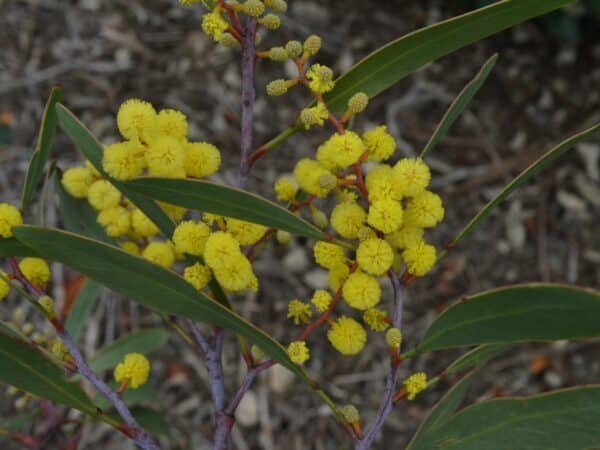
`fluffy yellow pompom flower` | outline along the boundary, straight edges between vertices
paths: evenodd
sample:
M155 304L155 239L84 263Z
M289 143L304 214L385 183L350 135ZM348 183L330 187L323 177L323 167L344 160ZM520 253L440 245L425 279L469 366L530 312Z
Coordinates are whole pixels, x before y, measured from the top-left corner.
M246 2L242 4L241 10L248 15L254 17L258 17L264 13L265 7L264 3L260 0L246 0Z
M152 242L142 251L142 257L164 268L171 268L175 263L175 253L171 245L167 242Z
M323 126L324 122L328 117L329 112L324 103L318 102L316 106L308 108L303 109L300 114L300 120L306 129L308 129L312 126L318 125L319 126Z
M363 134L363 140L368 152L368 159L379 162L385 160L386 160L392 156L396 149L396 142L392 135L387 130L387 126L383 125L368 131Z
M303 324L309 323L310 319L312 316L312 311L309 304L297 299L293 299L288 304L288 310L287 319L293 319L295 325Z
M313 56L321 49L322 43L322 38L317 35L311 35L306 38L303 44L304 54L306 56Z
M210 280L212 276L211 270L206 266L198 262L193 265L185 268L183 276L186 281L187 281L198 290L202 290L206 286Z
M117 125L121 134L125 139L132 140L139 140L146 143L157 133L157 114L153 106L148 102L137 99L130 99L122 103L117 114Z
M186 156L184 149L180 141L174 138L167 136L160 136L151 142L146 151L145 155L148 168L148 173L151 175L175 178L182 178L186 176L186 172L184 167Z
M416 244L409 246L403 251L402 255L407 267L408 273L415 276L423 276L428 273L436 262L436 250L434 246L428 244L424 241L421 240Z
M386 240L394 247L403 249L409 246L414 245L421 241L423 239L424 229L419 227L409 225L405 225L396 231L386 235Z
M306 71L306 77L309 81L309 86L311 90L317 93L325 93L333 89L334 85L333 76L333 71L329 67L319 64L314 64Z
M4 238L9 238L13 236L13 227L17 226L22 225L23 221L20 211L15 207L7 203L0 203L0 235Z
M426 389L427 385L427 375L423 372L417 372L408 377L403 383L405 389L407 393L407 398L412 401L419 393Z
M329 270L328 277L328 281L329 285L332 290L337 292L342 286L348 277L350 273L348 266L344 263L339 263L334 266Z
M0 301L5 299L7 296L10 290L10 285L6 282L4 278L0 278ZM0 274L1 274L5 277L7 276L5 272L1 270L0 269Z
M328 338L334 348L344 355L354 355L360 352L365 346L367 339L367 335L365 329L355 320L345 316L340 316L332 325L328 333Z
M421 158L403 158L396 163L394 170L397 177L400 188L405 196L413 197L419 194L425 190L429 183L431 178L431 174L428 166L423 161Z
M267 230L265 226L233 218L229 218L226 220L227 226L227 231L242 245L251 245L256 243L263 237Z
M364 312L363 316L363 320L373 331L380 332L386 330L389 326L388 319L388 315L386 312L376 308L370 308Z
M209 143L203 142L191 142L184 144L185 158L185 171L188 176L197 178L201 178L211 176L219 170L221 163L221 154L217 147Z
M389 346L394 349L399 349L402 343L403 337L402 333L400 329L395 327L391 327L386 333L386 341Z
M321 144L317 150L316 158L326 168L333 171L349 167L358 161L365 150L364 144L359 135L351 131L347 131L343 134L335 133L327 140Z
M123 361L116 366L114 372L115 382L122 384L126 384L128 388L135 389L139 388L147 382L150 371L150 362L145 356L139 353L130 353L124 356Z
M252 266L248 259L240 252L237 257L226 265L223 265L213 269L215 277L222 286L225 289L232 292L238 292L246 289L257 290L257 280L252 270Z
M113 144L106 147L103 154L103 168L106 173L117 180L127 180L141 175L145 166L144 154L145 148L137 141L126 141Z
M172 241L177 252L190 254L191 255L201 256L204 251L206 243L210 235L211 230L205 223L190 221L182 221L176 228L173 234Z
M347 303L352 307L361 310L366 310L372 308L380 302L381 294L381 289L377 280L377 279L359 270L358 270L348 276L347 280L344 282L342 290L343 296Z
M330 293L325 290L321 289L315 291L311 300L311 302L314 306L319 312L325 312L330 306L332 301L332 297Z
M317 264L325 268L331 269L337 265L344 264L346 259L344 249L338 245L322 241L318 241L313 248L313 254Z
M382 200L401 200L402 194L398 188L392 167L385 164L380 164L371 169L367 175L365 180L365 184L369 193L369 198L372 202Z
M274 189L278 200L283 201L291 201L295 198L298 188L298 187L294 178L290 176L283 176L277 180L274 186Z
M112 185L109 181L101 179L94 182L88 189L88 200L91 206L97 210L102 211L109 208L113 208L119 205L121 198L121 194L119 190Z
M157 235L159 231L158 227L140 210L136 208L131 214L131 225L134 232L140 237L151 237Z
M88 194L88 190L90 186L94 181L94 177L92 171L87 167L74 167L66 170L63 175L61 181L63 187L70 195L76 198L86 198Z
M208 36L212 37L215 42L219 41L223 33L227 30L229 26L228 22L224 19L218 11L214 12L203 14L202 21L202 29Z
M46 261L40 258L32 257L26 257L21 260L19 264L19 268L23 275L33 284L37 286L42 286L48 282L50 277L50 269Z
M377 200L371 204L368 214L367 219L368 224L385 233L390 233L397 230L402 225L403 219L403 211L399 202L392 200Z
M180 111L173 109L163 109L158 113L157 120L158 134L165 135L179 140L183 140L187 138L188 128L188 124L186 116Z
M127 209L119 206L105 209L100 212L97 218L97 222L104 227L107 234L111 237L119 237L125 235L130 231L131 223L131 214Z
M305 341L294 341L288 346L287 351L288 355L292 361L296 364L301 365L305 363L310 357L310 352L307 346Z
M296 165L294 169L294 176L299 186L308 193L322 198L326 196L330 191L336 187L337 181L336 177L320 163L317 161L306 158L300 160Z
M206 241L204 251L204 258L205 262L211 269L215 270L229 267L232 263L244 255L241 252L239 242L230 234L222 231L218 231L211 234Z
M379 276L384 274L391 266L394 258L394 253L389 243L382 239L376 238L363 240L359 245L356 252L356 259L361 269L368 274Z
M337 205L336 205L331 214L331 224L335 231L343 237L347 239L356 239L360 231L365 224L367 218L367 214L359 204L355 202L343 202Z
M435 226L444 218L444 210L441 198L435 193L428 191L424 191L411 199L406 208L405 213L405 223L408 225L426 228Z

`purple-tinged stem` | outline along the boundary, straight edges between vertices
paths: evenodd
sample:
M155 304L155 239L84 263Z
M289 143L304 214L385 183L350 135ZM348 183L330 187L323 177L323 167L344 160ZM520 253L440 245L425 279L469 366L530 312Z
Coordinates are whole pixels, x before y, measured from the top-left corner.
M121 431L128 435L141 450L160 450L160 447L156 444L152 438L140 425L134 417L129 409L117 393L112 390L88 365L83 355L68 332L60 321L56 320L50 320L53 326L59 339L64 343L74 361L78 373L88 380L112 405L126 425ZM14 257L10 257L9 262L13 275L26 289L33 296L37 297L44 295L44 291L31 283L22 273Z
M209 375L209 384L214 405L216 417L219 417L225 407L225 394L224 381L221 358L222 352L223 334L223 330L219 328L215 330L215 344L213 349L200 329L197 323L192 320L188 320L189 326L194 337L202 353Z
M246 187L251 167L250 156L253 149L253 139L255 91L255 84L254 80L256 57L255 41L257 26L257 19L250 17L247 21L244 30L242 45L242 103L241 126L241 155L238 185L242 189Z
M235 422L235 413L243 397L247 393L255 379L260 373L276 364L275 360L267 360L249 369L241 383L239 388L227 407L218 419L213 450L225 450L229 448L229 441L231 430Z
M395 390L399 365L395 361L390 361L390 370L386 378L386 382L383 397L375 417L372 422L366 430L362 439L355 444L355 450L366 450L370 449L374 441L379 434L393 407L393 398ZM401 328L403 307L405 295L405 287L402 285L398 276L393 270L389 270L389 277L393 285L395 305L392 325L397 328Z

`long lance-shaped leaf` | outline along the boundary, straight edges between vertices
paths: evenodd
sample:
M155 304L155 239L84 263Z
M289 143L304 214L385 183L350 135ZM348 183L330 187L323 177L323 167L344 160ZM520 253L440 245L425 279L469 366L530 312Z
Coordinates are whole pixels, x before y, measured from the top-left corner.
M543 15L573 2L575 0L505 0L420 29L394 40L369 55L359 62L337 80L334 89L325 96L328 106L336 112L341 112L346 108L348 99L357 92L365 92L372 98L427 64L475 42L535 17ZM278 135L271 141L280 143L303 128L295 126L289 128Z
M409 450L505 450L509 449L546 450L590 450L599 448L600 440L600 385L567 389L524 398L507 398L487 401L467 407L449 419L431 429L420 441Z
M420 156L423 158L433 149L467 107L474 96L486 81L498 58L497 53L487 60L478 73L463 89L452 103L424 148Z
M547 13L570 3L574 0L506 0L423 28L391 42L363 59L336 81L335 88L324 97L329 107L338 112L345 110L348 99L357 92L364 92L372 97L380 93L408 75L430 62L486 37L530 19Z
M186 179L177 179L144 177L126 182L126 186L131 190L148 197L192 209L244 220L287 231L304 236L324 240L325 236L322 231L284 208L266 199L245 191L205 181Z
M515 178L499 193L477 213L475 217L466 225L454 239L450 246L454 246L467 235L482 221L510 194L535 174L569 150L577 143L592 136L600 131L600 123L573 136L567 139L546 153L522 172Z
M67 318L65 325L66 329L74 340L77 341L83 331L85 326L88 322L89 317L92 315L96 307L103 287L94 281L86 279L77 295L75 302Z
M406 450L412 450L418 447L427 434L437 425L443 422L453 415L462 402L472 382L476 371L473 371L465 376L451 388L431 410L427 418L422 423L408 445Z
M63 371L39 352L24 342L0 332L0 381L16 387L33 395L75 408L91 416L107 421L112 424L116 423L102 414L78 385L66 379Z
M54 139L56 129L57 119L55 107L56 103L60 101L61 95L61 88L55 86L52 89L44 110L36 147L30 160L22 194L21 209L24 212L29 205L35 190L42 178L44 167L48 159Z
M444 372L446 374L452 374L470 369L475 366L482 364L494 357L505 351L510 346L502 344L489 344L487 345L481 345L466 353L457 359L446 368Z
M55 106L59 122L63 129L74 143L76 147L106 179L112 183L116 188L147 216L152 220L165 236L171 237L174 229L174 225L172 221L160 207L155 202L132 191L122 182L111 177L104 171L102 162L103 156L103 147L95 138L92 134L76 117L76 116L63 105L59 103Z
M228 329L245 337L263 350L266 354L306 380L304 372L290 360L285 349L277 342L243 318L221 304L196 290L179 275L141 258L109 245L64 231L28 226L15 227L15 236L22 242L34 248L46 258L60 262L159 313L176 315Z
M0 238L0 257L15 256L23 257L28 256L39 256L39 254L34 250L26 246L14 238Z
M576 287L550 284L532 284L505 287L480 293L466 298L451 306L437 318L429 328L421 342L411 354L442 349L484 344L508 344L531 341L546 341L562 339L582 339L600 336L600 292Z

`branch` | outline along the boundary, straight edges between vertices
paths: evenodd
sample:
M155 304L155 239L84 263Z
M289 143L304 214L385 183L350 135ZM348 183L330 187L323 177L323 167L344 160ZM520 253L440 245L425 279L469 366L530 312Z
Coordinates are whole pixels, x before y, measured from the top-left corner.
M188 320L189 325L193 335L203 355L209 375L209 383L212 397L215 408L215 413L218 418L225 406L225 391L222 364L221 360L223 339L224 334L222 329L215 329L215 344L213 349L209 344L199 327L193 320Z
M268 360L249 369L235 395L227 407L219 417L215 434L215 440L213 450L226 450L229 446L229 438L232 428L235 423L235 413L243 397L247 393L258 374L276 364L275 360Z
M132 439L138 447L144 450L160 450L160 447L156 444L152 438L140 425L134 417L129 409L117 393L112 390L88 365L83 355L62 323L55 316L49 319L54 328L58 337L65 345L74 361L77 372L89 381L112 405L125 423L119 426L120 431ZM13 277L19 281L24 286L31 296L40 297L45 292L31 283L23 274L18 266L14 257L10 257L9 260Z
M242 43L242 105L241 128L241 157L238 183L238 187L245 188L251 168L251 154L253 147L253 122L255 95L254 77L256 57L255 41L257 26L257 19L250 17L247 22L244 31Z
M355 450L366 450L370 449L375 439L379 434L393 407L393 400L399 366L398 361L390 360L390 370L387 376L383 397L376 415L372 422L367 429L362 439L356 443ZM403 304L405 295L405 287L402 285L398 276L393 270L389 270L389 275L394 291L395 306L392 325L397 328L401 328Z

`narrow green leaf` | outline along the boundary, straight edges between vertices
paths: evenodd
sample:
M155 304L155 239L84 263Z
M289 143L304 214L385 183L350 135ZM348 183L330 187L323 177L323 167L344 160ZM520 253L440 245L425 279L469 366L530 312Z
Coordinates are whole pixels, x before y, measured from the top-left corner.
M29 226L15 227L15 234L20 241L36 249L48 259L61 262L118 292L135 300L151 309L166 314L181 316L229 329L247 338L271 357L307 381L307 377L299 367L292 363L283 347L269 336L229 309L199 292L177 274L156 265L144 259L103 243L62 231Z
M65 377L64 372L36 350L20 340L6 335L0 331L0 381L16 387L33 395L72 407L92 416L98 416L98 410L78 385L68 381Z
M74 114L59 102L56 106L57 116L62 128L74 143L77 148L106 179L112 183L115 187L147 216L152 220L165 236L171 237L174 229L174 225L172 221L160 207L155 202L144 197L130 190L124 183L114 179L104 172L102 163L103 155L103 147L95 138L87 128L76 118Z
M90 367L96 372L112 369L121 361L126 354L135 352L147 355L159 350L165 346L169 338L169 334L164 328L154 328L150 329L145 329L123 336L108 346L97 352L89 362Z
M61 88L56 86L52 89L44 110L36 147L30 160L22 194L21 210L24 212L30 203L36 188L43 176L44 167L48 159L55 135L57 119L56 117L55 104L61 100Z
M423 339L416 349L417 353L448 348L485 344L507 344L531 341L546 341L562 339L580 339L600 336L600 292L576 287L547 284L532 284L505 287L480 293L466 298L450 307L437 318L427 331Z
M423 158L436 146L439 141L446 133L470 103L474 96L486 81L497 61L499 55L495 54L487 60L478 73L463 89L454 100L444 115L430 139L424 148L420 156Z
M143 177L125 183L128 188L150 198L201 211L235 218L287 231L304 236L319 239L325 238L323 232L306 221L298 217L286 209L268 200L248 192L226 186L199 180Z
M0 257L15 256L23 257L28 256L39 256L39 254L32 249L24 245L14 238L0 238Z
M91 237L109 243L113 243L112 239L108 237L103 227L97 221L97 217L98 213L93 209L87 200L74 198L63 187L58 174L55 175L55 183L57 187L61 215L65 229L69 231Z
M74 304L66 321L65 327L75 341L78 339L85 327L88 320L91 316L95 309L102 289L102 286L92 280L86 280L77 296Z
M439 424L443 422L453 415L462 402L470 387L476 372L470 372L454 385L431 410L427 418L422 423L408 445L406 450L412 450L419 447L420 443L431 430Z
M170 433L170 428L164 413L140 406L132 407L132 413L144 429L156 435L163 436L168 436Z
M448 374L452 374L463 371L484 363L503 352L510 346L504 345L488 344L490 345L481 345L466 353L453 362L451 365L446 368L445 373Z
M600 131L600 123L573 136L567 139L546 153L516 177L499 193L487 204L480 210L477 214L461 231L454 240L453 244L458 243L467 235L482 221L512 192L535 174L569 150L580 141L592 136Z
M542 15L571 3L574 0L506 0L497 2L491 5L426 27L411 33L387 44L362 60L336 81L335 88L324 97L328 106L336 112L344 111L349 98L357 92L365 92L372 98L426 64L459 49L532 18Z
M523 398L507 398L487 401L467 407L434 428L410 450L505 450L509 449L520 450L591 450L597 448L600 444L600 386L589 386L574 388Z

